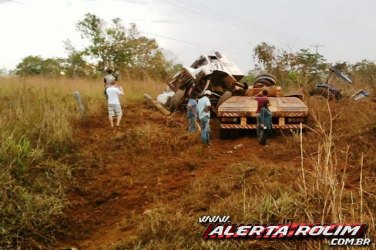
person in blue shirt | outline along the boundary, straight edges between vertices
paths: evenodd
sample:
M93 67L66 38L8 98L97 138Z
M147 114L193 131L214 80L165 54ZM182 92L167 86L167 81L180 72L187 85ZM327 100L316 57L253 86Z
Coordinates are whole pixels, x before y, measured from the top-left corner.
M266 100L263 105L260 111L260 113L258 117L258 128L257 126L259 144L262 145L266 145L267 143L267 139L270 134L272 127L272 114L269 108L270 104L269 100Z
M210 121L210 115L211 103L209 98L212 94L210 90L206 90L204 93L204 96L199 99L198 104L198 113L201 124L201 139L204 145L209 146L213 146L210 142L210 127L209 123Z
M192 94L188 101L187 108L188 129L188 132L192 132L190 133L196 132L197 128L196 127L196 121L198 117L198 111L197 106L198 104L196 98L196 94Z

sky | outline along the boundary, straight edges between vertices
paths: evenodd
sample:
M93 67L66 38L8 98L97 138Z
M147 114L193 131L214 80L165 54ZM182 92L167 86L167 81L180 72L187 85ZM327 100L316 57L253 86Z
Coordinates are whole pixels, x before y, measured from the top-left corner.
M45 57L66 57L63 41L68 39L79 49L84 43L75 27L76 23L84 18L85 13L92 13L108 22L114 18L120 18L125 26L135 22L140 33L149 38L154 38L171 59L188 66L202 54L215 50L219 51L227 56L246 73L254 67L253 50L260 42L265 42L277 48L293 52L308 48L313 54L317 49L330 63L345 62L355 63L364 59L376 61L376 14L376 1L372 0L229 0L0 0L0 68L14 69L23 58L30 55Z

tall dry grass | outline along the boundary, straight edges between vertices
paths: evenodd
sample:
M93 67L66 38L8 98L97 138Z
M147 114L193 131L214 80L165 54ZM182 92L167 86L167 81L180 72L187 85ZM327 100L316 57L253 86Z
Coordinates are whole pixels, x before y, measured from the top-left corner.
M19 246L35 248L43 247L37 242L44 242L48 245L54 241L55 222L62 214L62 210L66 204L64 194L65 190L73 180L71 173L74 168L74 152L76 148L75 135L76 125L80 117L76 101L71 94L75 91L79 91L87 109L87 115L93 115L106 109L105 100L103 93L103 83L101 79L93 80L84 79L44 78L38 77L34 78L0 78L0 108L1 112L0 121L0 218L0 247L12 249ZM144 92L156 95L165 85L149 82L138 82L129 80L122 82L126 95L124 105L132 104L142 101Z
M293 249L329 249L327 240L277 240L273 241L251 240L227 240L217 241L200 239L205 228L196 221L199 217L205 215L231 215L231 222L271 224L295 222L300 223L367 223L369 227L366 235L372 239L376 239L375 222L376 203L375 180L376 149L374 145L376 134L375 125L376 115L375 111L376 105L368 100L358 101L346 99L336 102L329 102L322 98L312 97L307 100L310 111L310 129L304 134L296 133L271 139L271 144L264 154L258 155L249 150L249 159L246 161L228 157L224 168L214 172L202 172L183 190L181 195L172 199L169 195L159 194L148 198L154 202L145 213L126 218L118 224L119 228L131 225L136 228L136 232L114 246L113 249ZM174 152L174 157L190 163L197 169L200 165L200 158L215 158L226 152L200 153L196 145L183 145L184 141L174 143L176 148L185 147L184 152ZM357 84L353 87L346 89L346 93L352 93L360 87L368 87ZM149 147L149 154L159 153L159 148ZM153 166L149 166L149 172L157 171ZM179 168L180 164L178 160L175 167ZM166 150L166 158L171 157ZM157 164L158 169L163 166Z
M113 249L261 249L319 249L327 246L323 241L204 241L200 238L204 228L196 220L201 215L230 215L233 222L268 223L309 222L317 223L354 222L364 222L369 224L368 233L373 240L376 235L374 222L375 206L375 174L376 154L374 144L376 132L374 107L368 102L345 100L329 103L319 98L310 98L307 100L311 113L310 130L300 138L299 132L287 137L280 136L271 140L271 145L263 155L255 155L249 148L249 159L245 161L232 158L226 162L226 167L217 172L203 172L185 187L184 193L172 198L163 192L157 195L149 194L149 200L153 201L147 214L135 214L118 223L119 228L134 225L136 232L115 245ZM41 242L53 242L55 223L66 203L64 191L72 180L71 172L74 168L75 125L80 116L72 92L79 91L86 105L88 115L96 115L105 111L102 80L28 78L0 79L0 106L2 114L0 118L0 165L1 169L0 178L0 247L9 249L19 246L38 247ZM132 160L145 153L168 157L169 167L162 163L140 166L138 170L152 175L178 167L184 169L187 161L192 172L200 168L200 158L215 157L224 152L216 152L209 155L184 134L185 126L173 127L170 134L160 128L160 134L147 123L120 137ZM126 97L122 100L124 105L140 104L145 92L155 97L164 87L163 83L144 82L125 80L120 82L124 88ZM198 156L196 162L191 155ZM346 89L350 94L354 89Z

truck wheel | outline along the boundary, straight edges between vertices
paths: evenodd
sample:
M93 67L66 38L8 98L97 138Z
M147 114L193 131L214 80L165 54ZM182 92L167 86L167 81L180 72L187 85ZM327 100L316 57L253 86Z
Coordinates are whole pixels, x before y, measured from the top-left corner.
M269 73L265 72L258 75L257 75L252 84L253 85L259 82L265 83L266 82L271 86L276 84L277 80L275 76Z
M255 79L261 78L264 77L271 78L272 80L277 81L277 78L272 74L265 72L261 72L263 73L258 74Z
M170 105L170 111L172 112L176 111L177 108L182 101L183 97L184 97L185 91L180 89L179 88L171 98Z
M232 96L232 92L228 91L225 91L222 95L217 104L217 111L219 107L219 106L228 99Z
M313 95L321 96L330 100L331 100L331 101L336 99L335 94L331 91L329 90L328 92L328 88L321 87L319 88L315 88L313 92Z

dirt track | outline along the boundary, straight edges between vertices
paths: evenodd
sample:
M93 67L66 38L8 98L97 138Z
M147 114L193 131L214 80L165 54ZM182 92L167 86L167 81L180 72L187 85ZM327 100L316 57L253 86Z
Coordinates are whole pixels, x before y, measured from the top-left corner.
M142 108L130 107L125 113L121 128L117 131L109 129L105 112L97 117L92 117L79 126L77 137L82 150L79 154L79 160L75 174L77 183L75 188L70 191L68 195L70 206L66 212L70 229L61 238L61 246L76 246L82 249L96 249L100 247L104 249L132 234L133 224L127 225L124 219L147 212L155 197L162 196L169 201L173 201L185 193L196 176L204 174L215 174L228 166L232 159L248 161L252 155L260 155L269 148L263 148L258 145L256 138L243 137L236 140L218 140L214 121L212 126L213 142L214 146L209 148L201 146L198 135L185 134L186 122L183 116L178 114L171 120L167 120L160 113L145 106ZM145 152L139 152L143 147L139 141L135 140L134 150L130 153L131 136L138 127L151 125L154 129L153 133L173 137L180 133L179 140L186 141L177 152L173 150L164 154L163 146L159 151L147 151L148 141L140 142L145 144ZM240 144L242 148L236 149L232 147Z
M196 196L192 188L197 180L203 177L213 178L208 185L217 185L213 182L226 178L232 164L245 163L258 169L255 174L246 182L251 183L256 177L258 182L254 188L266 182L268 186L262 187L271 190L299 176L300 162L300 152L299 143L295 138L278 136L271 139L269 148L259 146L254 135L241 137L234 140L219 140L214 118L212 122L213 147L208 148L201 145L199 136L186 133L186 120L182 113L168 119L151 107L144 105L140 107L133 106L126 108L121 129L116 131L109 128L106 111L89 118L78 126L77 137L81 149L77 156L78 161L74 175L76 180L75 187L68 192L69 208L65 211L67 220L59 241L60 246L82 249L127 249L135 243L148 240L148 236L140 236L138 221L146 216L156 207L167 202L172 210L185 206L181 210L185 213L193 213L193 217L207 210L211 203L220 201L223 197L232 193L204 192ZM359 169L349 167L349 178L347 183L357 185ZM126 239L130 239L124 248L116 248ZM304 139L306 147L318 148ZM309 157L304 166L310 168ZM243 145L235 150L234 145ZM224 207L222 212L230 212ZM310 134L311 140L316 134ZM189 223L195 223L190 218ZM230 188L239 188L235 185Z

